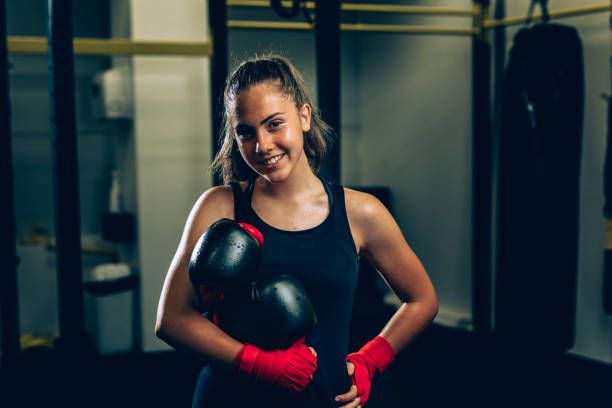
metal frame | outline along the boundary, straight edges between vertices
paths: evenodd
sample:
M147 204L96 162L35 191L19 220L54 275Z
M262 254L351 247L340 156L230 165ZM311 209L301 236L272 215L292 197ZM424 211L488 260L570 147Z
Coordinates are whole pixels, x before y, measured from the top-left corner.
M77 354L86 347L81 252L80 208L78 182L78 157L74 84L74 59L72 45L72 9L70 0L48 0L49 76L50 110L54 212L56 239L56 266L58 278L58 296L60 337L59 346L72 354Z
M327 122L334 131L336 136L334 142L327 153L319 173L328 180L338 184L340 180L340 148L342 140L341 133L341 35L340 27L341 13L341 0L317 0L316 7L317 23L315 29L315 40L317 91L318 103L322 118Z
M165 55L188 56L212 56L212 43L209 41L150 41L119 39L75 38L73 42L73 51L75 55ZM10 36L8 42L8 49L11 54L27 54L44 55L48 53L48 43L46 37Z
M348 32L368 32L391 33L416 34L431 34L454 35L467 36L476 34L478 30L471 28L418 25L400 25L382 24L340 23L340 30ZM228 27L236 29L269 29L292 30L309 30L313 29L313 25L306 23L287 22L265 21L228 21Z
M570 8L557 9L548 13L551 19L555 19L571 17L597 13L602 12L608 12L612 10L612 6L609 1L604 3L601 3ZM525 16L517 16L515 17L511 17L500 19L488 19L483 22L485 29L489 29L504 26L522 25L525 21ZM542 15L538 13L535 13L531 21L538 21L542 19Z
M461 9L457 8L341 3L341 10L347 12L378 12L420 15L455 16L472 17L474 22L471 27L461 27L426 25L357 24L340 23L340 30L348 32L370 32L426 35L425 34L457 36L478 36L482 30L524 24L525 16L519 16L497 19L491 19L481 16L477 1L473 9ZM213 43L209 41L147 41L120 39L74 38L74 55L166 55L204 57L213 55ZM230 20L225 22L228 29L311 30L315 27L309 23L274 21L246 21ZM8 36L8 50L10 54L43 55L47 53L47 41L45 37ZM550 17L556 19L611 11L612 7L608 1L591 5L560 9L549 12ZM247 7L258 8L269 7L269 1L265 0L213 0L217 3L224 3L226 7ZM541 14L534 14L533 21L541 20ZM314 2L308 2L308 8L314 8ZM220 25L216 22L211 22L211 27Z
M461 8L435 7L400 5L368 4L353 3L341 3L341 11L354 12L380 12L391 13L414 14L440 15L455 16L472 16L478 13L474 10L470 10ZM226 5L232 7L270 8L271 3L266 0L227 0ZM314 2L307 2L306 6L309 10L315 8ZM286 1L282 3L286 7L290 7L290 2Z
M0 226L0 257L3 261L3 266L0 270L0 309L1 365L10 368L15 367L19 358L20 352L19 333L20 335L17 277L16 228L14 201L13 170L10 103L8 69L8 54L6 38L6 10L4 0L0 0L0 197Z
M219 138L221 134L223 125L223 96L225 81L228 74L228 46L227 9L225 0L209 0L209 25L211 29L212 43L214 55L211 61L211 70L210 74L211 82L211 119L212 123L211 136L211 147L212 157L215 157L221 148L222 142ZM222 184L223 180L219 174L212 174L212 181L213 185L217 185Z
M472 197L472 299L473 329L476 334L483 338L492 332L492 321L491 282L493 274L492 269L492 220L493 199L492 190L493 182L491 109L490 105L491 97L491 44L482 23L489 15L489 0L476 0L475 4L479 13L475 18L473 24L479 33L472 38Z

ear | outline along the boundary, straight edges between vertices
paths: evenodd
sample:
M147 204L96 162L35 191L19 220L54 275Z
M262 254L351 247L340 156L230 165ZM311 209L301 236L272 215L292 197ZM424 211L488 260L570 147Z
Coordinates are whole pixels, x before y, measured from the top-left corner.
M312 107L308 104L306 103L300 108L299 113L300 120L302 131L305 132L309 131L311 127L311 119Z

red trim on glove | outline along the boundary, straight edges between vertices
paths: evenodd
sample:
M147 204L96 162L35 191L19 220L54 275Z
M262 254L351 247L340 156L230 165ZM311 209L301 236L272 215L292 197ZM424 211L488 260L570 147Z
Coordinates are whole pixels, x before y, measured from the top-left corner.
M220 302L224 300L225 296L224 292L219 288L212 285L201 284L198 288L201 301L206 308L210 309L217 305Z
M264 244L264 240L263 235L258 229L250 224L242 222L238 222L239 225L248 233L253 237L256 239L260 246Z
M298 392L303 390L312 381L312 377L317 367L317 361L311 350L300 340L286 350L265 351L255 346L249 344L245 344L238 353L233 363L234 367L239 371L246 374L288 390Z
M381 336L377 336L372 340L365 344L358 352L349 354L346 359L356 367L352 378L352 382L357 388L358 394L361 404L365 404L369 397L371 386L371 381L375 375L382 373L393 361L395 357L395 353L389 342Z

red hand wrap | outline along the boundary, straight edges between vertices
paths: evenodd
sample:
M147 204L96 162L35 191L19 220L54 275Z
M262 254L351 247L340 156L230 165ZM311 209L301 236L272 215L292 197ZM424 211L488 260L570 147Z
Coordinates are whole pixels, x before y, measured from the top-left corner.
M302 343L304 339L301 339L286 350L265 351L255 346L249 344L245 344L237 355L234 361L234 366L240 371L256 378L279 386L288 390L298 392L303 390L312 380L312 376L316 370L317 366L317 362L316 358L310 349Z
M358 352L349 354L346 359L355 365L355 370L352 379L353 384L357 387L358 395L360 398L361 406L365 404L369 397L371 386L371 381L375 375L382 373L392 362L395 356L395 352L387 340L380 336L377 337L365 344Z

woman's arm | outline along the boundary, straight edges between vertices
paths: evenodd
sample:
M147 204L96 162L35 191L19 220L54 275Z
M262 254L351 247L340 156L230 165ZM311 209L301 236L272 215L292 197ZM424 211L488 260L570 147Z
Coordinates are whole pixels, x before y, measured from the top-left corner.
M395 220L381 202L372 195L347 189L347 212L353 233L360 256L365 256L380 273L403 303L382 330L380 335L388 341L396 353L400 351L431 323L438 311L438 303L435 291L423 265L407 243Z
M210 364L232 367L237 371L266 382L291 391L302 391L312 380L313 374L317 367L316 351L299 341L285 350L265 351L254 345L240 343L200 314L197 309L197 298L188 276L188 266L194 246L203 232L214 222L222 218L234 218L232 191L226 187L216 187L205 192L196 203L187 221L180 243L165 280L160 298L155 329L157 336L176 349L189 352Z
M347 356L347 368L353 384L347 393L336 396L336 401L343 403L342 408L350 408L361 407L369 398L372 378L386 369L393 360L395 355L400 351L430 324L438 310L437 298L432 284L421 262L409 246L394 219L381 202L371 195L366 193L345 189L346 207L352 234L360 256L365 256L380 273L403 303L387 323L378 336L368 342L358 351Z
M209 320L202 316L198 310L198 301L188 275L188 266L192 251L201 234L214 222L222 218L234 218L232 189L226 186L210 188L196 202L188 217L181 239L165 279L158 306L155 330L157 336L176 349L189 352L210 363L230 366L243 345L225 333Z

